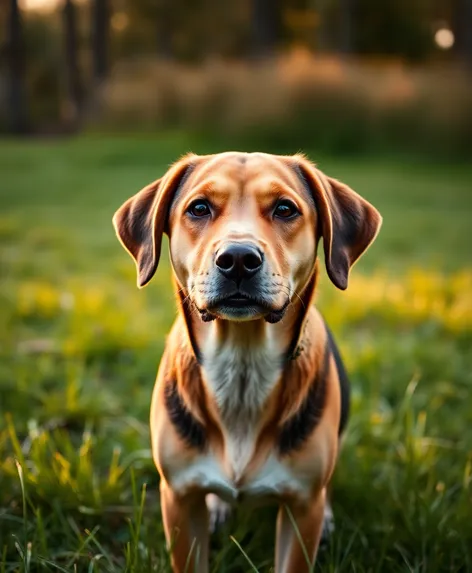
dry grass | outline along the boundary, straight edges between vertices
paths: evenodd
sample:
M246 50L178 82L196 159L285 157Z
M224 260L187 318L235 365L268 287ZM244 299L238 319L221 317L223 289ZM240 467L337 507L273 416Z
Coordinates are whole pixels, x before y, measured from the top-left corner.
M452 154L472 149L472 84L461 70L450 68L412 69L398 62L343 61L338 58L317 58L300 49L282 56L277 60L253 64L213 60L197 67L141 59L118 64L103 90L101 110L90 123L113 129L143 129L178 126L203 133L254 142L255 146L276 141L285 147L308 146L321 149L355 151L380 148L414 149Z

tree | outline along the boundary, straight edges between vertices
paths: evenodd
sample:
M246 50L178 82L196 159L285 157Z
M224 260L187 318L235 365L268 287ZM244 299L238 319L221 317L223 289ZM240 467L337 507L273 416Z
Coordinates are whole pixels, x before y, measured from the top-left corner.
M472 0L457 0L454 2L453 25L456 41L456 52L462 62L463 62L472 70Z
M77 22L76 9L73 0L65 0L63 14L65 44L66 72L67 89L68 97L72 110L73 122L78 119L82 110L84 99L84 94L82 80L80 70L78 52L78 45Z
M344 54L352 54L355 49L355 8L356 0L341 0L339 8L340 12L340 51Z
M280 17L281 11L280 0L252 0L252 24L253 54L257 57L267 57L273 55L277 46L280 34Z
M10 0L10 10L7 22L7 43L6 50L8 66L7 95L9 114L8 118L10 132L18 134L28 132L28 124L26 104L26 96L24 84L24 50L21 13L17 0Z
M173 58L172 41L173 24L171 2L168 0L159 0L157 7L157 12L156 16L157 22L157 48L158 56L163 59L169 60Z
M108 0L93 0L92 27L93 69L95 81L100 82L106 78L108 71L109 19L110 21L110 12Z
M431 48L431 3L424 0L374 0L344 0L354 4L353 20L355 27L352 37L356 53L364 55L377 55L404 58L411 61L420 61L426 58Z

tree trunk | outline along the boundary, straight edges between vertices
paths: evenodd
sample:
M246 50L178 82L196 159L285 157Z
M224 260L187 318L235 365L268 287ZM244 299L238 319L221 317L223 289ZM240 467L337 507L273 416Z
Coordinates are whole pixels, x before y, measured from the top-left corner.
M258 58L270 57L275 53L280 33L280 13L281 11L280 0L252 0L252 21L253 55Z
M97 83L105 79L108 72L108 52L109 30L109 5L108 0L93 0L92 42L93 50L93 67L94 77Z
M355 49L355 6L356 0L341 0L339 5L340 13L340 51L342 54L349 55L353 53Z
M80 118L84 101L84 92L80 70L78 50L78 40L76 10L73 0L65 0L63 15L65 43L65 55L67 90L67 94L70 111L70 119L75 124Z
M9 129L12 133L18 134L25 133L29 130L26 105L26 96L24 84L24 48L23 44L21 15L18 3L18 0L10 0L10 11L7 23L7 53L8 69L7 92L8 117Z
M172 45L172 34L173 28L171 14L170 0L159 0L157 12L157 49L159 58L166 60L170 60L173 58Z
M456 52L462 62L466 64L471 71L472 69L472 0L457 0L455 4L454 19L454 25L453 25L456 41Z

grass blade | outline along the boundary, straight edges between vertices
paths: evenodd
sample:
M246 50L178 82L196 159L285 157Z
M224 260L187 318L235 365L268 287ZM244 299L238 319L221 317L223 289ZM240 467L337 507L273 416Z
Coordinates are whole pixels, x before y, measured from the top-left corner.
M287 505L285 505L285 510L286 510L293 527L296 535L299 542L306 562L310 572L313 572L314 566L310 559L305 545L302 538L298 527L292 513Z
M256 573L259 573L257 568L251 560L247 554L236 539L232 536L230 536L230 538L234 544L235 544L246 560L250 566L252 570Z

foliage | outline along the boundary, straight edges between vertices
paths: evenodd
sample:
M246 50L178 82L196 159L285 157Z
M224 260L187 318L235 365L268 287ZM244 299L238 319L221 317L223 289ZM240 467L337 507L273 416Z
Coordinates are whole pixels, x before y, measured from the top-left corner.
M14 47L8 39L12 28L8 13L19 0L5 0L5 10L0 11L0 27L6 39L0 45L0 111L0 131L7 131L13 114L25 115L31 132L49 133L79 128L85 94L87 107L101 126L118 119L125 113L130 123L146 123L139 110L117 110L117 115L97 113L96 91L113 67L127 64L141 69L143 59L163 59L169 67L174 61L176 69L170 74L157 65L157 71L147 70L153 76L162 76L142 98L177 92L176 86L166 86L169 75L182 76L181 66L204 65L199 82L217 84L218 93L208 92L208 100L199 102L208 112L231 82L228 73L242 74L230 61L245 62L251 69L240 89L245 90L252 81L248 92L259 101L286 98L287 85L272 62L261 76L270 80L266 87L258 78L260 70L248 64L301 47L317 57L312 63L315 68L321 55L329 54L368 58L392 58L410 64L432 65L438 62L452 66L462 62L463 74L471 60L467 26L470 0L442 2L422 0L323 0L315 2L299 0L241 0L223 3L217 0L118 0L69 0L48 11L22 10ZM333 138L323 136L331 147L354 149L360 126L361 145L373 147L386 142L398 148L408 142L408 126L420 110L420 117L412 128L421 135L413 140L412 147L429 150L428 142L445 137L451 141L451 154L470 145L470 98L457 104L453 96L441 102L458 108L458 114L466 127L461 128L456 120L443 117L438 127L436 118L431 133L426 128L430 102L434 100L434 91L444 78L434 77L433 93L417 93L405 107L385 109L377 122L377 107L371 112L371 92L375 91L375 78L366 76L355 81L343 81L341 98L330 81L324 89L323 64L316 82L310 69L304 99L297 89L289 91L288 114L275 116L263 125L266 141L288 129L291 137L302 135L307 113L309 129L317 128L320 118L326 117L324 128L338 116L346 121L346 127L335 126ZM435 32L443 26L452 28L457 40L453 50L443 51L433 42ZM222 59L228 68L221 78L208 77L208 63L214 59ZM227 128L227 117L220 118L218 109L215 117L205 125L218 132ZM15 83L24 85L26 98L8 96ZM144 80L136 87L129 76L127 91L134 92L149 87ZM185 122L186 109L177 115L165 116L165 121ZM162 120L155 100L146 113ZM224 96L227 102L238 102L239 93ZM359 86L359 81L367 81L367 95ZM256 105L251 113L257 116L261 107ZM392 130L391 124L399 121L399 130ZM244 106L248 109L248 96L243 96ZM253 131L259 132L261 125L257 121ZM456 79L451 91L456 92ZM64 17L64 6L69 17Z
M433 49L433 35L431 35L433 3L422 0L384 0L381 10L377 9L378 5L374 0L357 0L357 5L353 17L355 40L354 40L356 52L385 55L401 55L412 61L423 60Z
M0 305L0 571L169 572L157 499L157 477L149 453L148 414L152 383L167 331L175 314L166 256L152 284L141 292L135 286L134 265L114 238L110 217L124 199L163 172L169 163L185 151L208 152L210 143L193 141L179 133L162 137L116 138L88 137L70 141L0 142L1 195L0 250L2 270ZM353 270L350 288L341 294L323 276L318 303L339 340L353 382L353 411L332 490L337 529L330 545L320 553L323 571L394 572L472 572L471 478L472 474L472 408L470 393L472 378L472 271L469 243L471 166L429 164L413 159L340 159L312 156L325 171L346 181L378 206L386 221L377 242ZM240 511L233 523L212 540L212 570L223 573L251 570L238 544L260 571L268 571L272 565L274 510Z
M326 152L353 153L386 151L419 152L435 156L468 157L472 148L472 87L470 81L458 72L442 69L420 71L397 64L372 64L311 56L307 51L297 50L270 62L251 63L212 61L198 68L149 60L131 61L118 66L103 89L101 113L90 118L89 126L91 130L123 131L181 127L208 137L224 138L243 147L259 148L273 145L290 150L294 145Z

